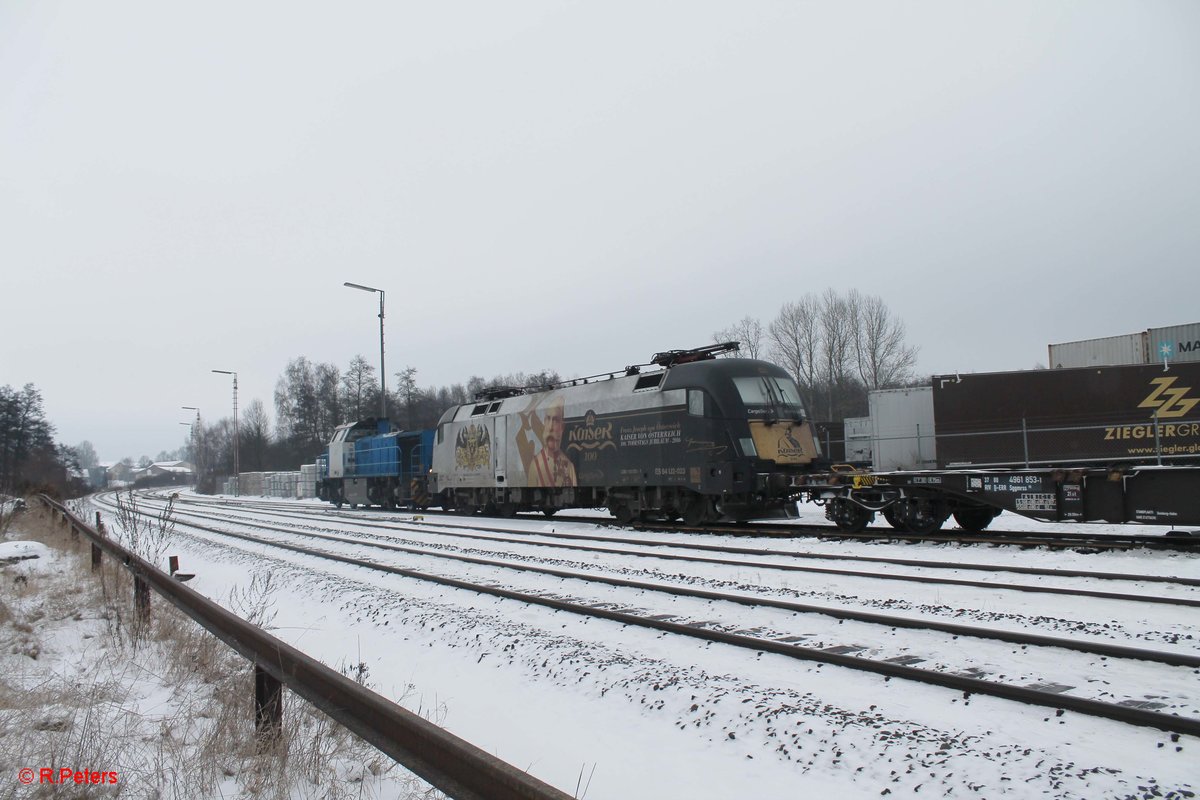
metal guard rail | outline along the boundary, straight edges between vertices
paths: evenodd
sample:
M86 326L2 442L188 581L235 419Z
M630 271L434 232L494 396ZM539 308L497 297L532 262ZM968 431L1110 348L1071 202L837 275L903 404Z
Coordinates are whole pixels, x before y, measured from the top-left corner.
M455 800L571 800L571 796L512 766L370 690L253 625L181 583L79 519L69 509L43 494L38 497L48 507L60 514L73 533L81 532L174 606L298 696Z

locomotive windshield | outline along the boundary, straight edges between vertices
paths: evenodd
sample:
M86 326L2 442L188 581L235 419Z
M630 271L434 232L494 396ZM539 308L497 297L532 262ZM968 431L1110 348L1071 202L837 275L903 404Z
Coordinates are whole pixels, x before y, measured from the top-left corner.
M766 416L772 418L792 418L802 421L804 413L797 385L792 379L770 376L759 376L755 377L734 377L733 382L750 416Z

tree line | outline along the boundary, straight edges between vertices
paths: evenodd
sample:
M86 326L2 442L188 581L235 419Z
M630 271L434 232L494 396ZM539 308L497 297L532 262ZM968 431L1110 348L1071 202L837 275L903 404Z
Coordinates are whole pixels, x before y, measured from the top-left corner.
M785 303L776 317L765 324L749 316L713 334L716 342L739 341L743 348L736 355L773 361L784 367L797 380L811 418L824 422L867 414L867 393L873 389L913 385L917 349L907 343L904 322L894 316L880 298L854 291L843 294L830 290ZM363 355L355 355L344 369L333 363L314 362L303 356L290 360L277 381L273 395L275 427L262 400L254 399L242 411L238 420L239 466L242 472L295 470L299 464L312 463L328 443L337 425L380 415L380 388L376 369ZM411 430L434 427L447 408L472 401L479 390L496 385L519 387L556 384L561 378L554 370L483 377L474 375L468 381L444 386L419 387L416 368L407 366L390 377L387 404L389 418L400 428ZM202 420L192 427L192 439L177 453L194 463L210 489L217 489L215 477L234 473L234 424L231 416L209 424Z
M55 428L45 417L41 392L31 383L26 383L20 390L8 385L0 387L0 495L18 496L37 491L43 491L61 498L77 496L86 491L86 482L81 477L81 467L75 449L54 441Z
M821 294L809 293L799 300L785 303L776 317L765 325L750 316L714 333L714 342L738 341L743 345L740 353L730 354L773 361L788 370L798 385L810 417L818 421L839 422L847 418L868 415L868 394L871 390L915 385L918 381L914 371L918 349L907 342L904 322L894 315L879 297L852 290L842 294L830 289Z
M302 355L288 362L274 389L275 424L273 429L264 402L255 398L240 412L237 427L238 468L243 472L296 470L298 464L313 463L340 424L380 415L380 389L376 368L362 356L357 354L343 370L333 363L313 362ZM445 409L471 401L482 388L500 385L518 387L553 384L562 379L552 369L534 373L501 374L488 378L473 376L466 383L420 388L417 383L417 369L407 366L393 376L394 381L387 394L388 419L406 431L435 427ZM216 478L234 474L234 423L232 415L210 424L202 420L192 425L190 439L180 451L196 466L204 490L218 490Z
M869 390L914 385L917 348L907 343L904 323L877 297L853 290L844 294L829 290L784 303L776 317L765 323L749 316L713 334L714 342L740 341L740 356L770 360L784 367L796 380L811 418L824 422L865 415ZM273 396L275 424L261 399L253 399L240 412L237 428L239 470L246 472L294 470L302 463L312 463L341 423L379 415L380 391L376 368L359 354L343 370L333 363L318 363L301 356L290 361L278 379ZM72 448L54 441L54 428L45 417L41 394L32 383L19 388L0 386L0 492L14 495L40 488L68 495L83 492L83 472L98 465L95 450L87 440ZM491 386L546 386L562 380L554 370L481 377L446 386L419 387L416 368L408 366L396 373L387 397L388 417L402 429L433 428L447 408L472 401L478 391ZM205 489L217 490L216 479L234 473L235 422L231 415L211 422L197 418L183 447L158 453L158 461L185 460L194 463ZM145 467L152 460L142 455L136 466ZM132 457L122 462L134 467Z

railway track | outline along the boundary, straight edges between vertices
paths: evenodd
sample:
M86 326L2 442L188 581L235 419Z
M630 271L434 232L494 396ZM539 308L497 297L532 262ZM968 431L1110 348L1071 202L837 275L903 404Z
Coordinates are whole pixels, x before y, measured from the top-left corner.
M743 648L941 686L973 694L988 695L1200 736L1196 704L1191 698L1164 703L1145 697L1145 691L1104 689L1087 698L1067 693L1085 682L1106 684L1114 674L1136 672L1135 663L1153 664L1162 680L1192 682L1200 669L1200 659L1189 653L1157 651L1010 631L821 607L758 596L593 574L586 571L449 551L444 546L389 542L371 530L369 539L346 533L321 532L184 511L177 521L204 536L219 537L347 564L467 591ZM930 655L873 641L864 646L841 631L833 636L800 631L779 615L829 618L893 632L900 627L940 636L965 637L1021 646L1022 658L1029 659L1028 648L1064 650L1100 660L1084 664L1083 679L1071 684L1053 680L1015 681L996 676L988 664L939 664ZM399 554L467 568L500 571L506 579L486 581L381 563L379 558ZM1092 593L1096 597L1123 603L1162 603L1191 605L1195 599L1140 596L1126 593ZM440 535L499 545L531 545L529 541L498 538L491 532L471 533L455 530ZM713 604L752 610L763 624L747 625L740 611L728 620L707 619ZM692 563L787 571L781 564L691 558ZM684 599L694 605L694 613L665 613L646 597ZM938 581L946 584L1023 591L1029 588L985 582ZM388 525L389 533L428 534L428 525ZM568 593L544 591L547 577L571 583L575 590ZM607 555L665 558L663 554L602 550ZM555 542L554 547L592 554L599 548ZM196 519L242 527L236 531L192 521ZM857 576L907 580L920 576ZM1104 580L1129 580L1131 576L1113 575ZM526 587L510 576L525 575ZM362 558L364 548L373 558ZM259 535L244 532L256 528Z
M894 577L879 573L815 567L775 562L753 562L742 559L733 560L734 555L779 558L799 561L822 561L900 566L965 571L998 572L1062 578L1090 578L1141 583L1163 583L1184 586L1200 586L1200 578L1122 573L936 560L907 559L708 544L691 540L650 540L620 536L538 531L536 541L526 532L509 527L477 524L484 518L477 518L476 523L437 521L437 528L456 537L537 547L556 547L615 555L655 558L732 566L887 579ZM1187 605L1195 605L1200 598L1158 598L1150 596L1086 591L1068 587L1049 587L1033 585L999 584L995 581L973 581L900 575L896 579L990 588L1000 586L1013 590L1057 594L1081 594L1092 597ZM361 514L354 518L360 525L381 530L415 532L428 530L430 526L398 522L383 522L375 514ZM259 507L281 517L311 520L311 516L286 506ZM719 554L728 558L665 555L650 548ZM615 548L610 545L631 545L640 549Z
M901 531L886 525L874 525L859 533L842 532L833 525L796 522L725 525L717 524L696 528L639 519L626 529L662 533L712 534L748 537L783 538L814 537L836 541L981 545L1000 545L1103 552L1142 548L1200 552L1200 531L1177 530L1166 533L1142 534L1138 533L1040 532L993 530L978 532L944 530L923 534ZM556 521L606 525L612 527L622 527L611 517L586 516L561 512L553 517ZM294 510L300 507L294 501L240 500L236 503L249 508ZM347 514L383 514L382 510L340 510L323 505L309 507L321 515ZM418 513L432 517L462 517L458 513L429 509ZM541 519L542 514L529 514L526 518ZM224 499L213 502L229 502Z

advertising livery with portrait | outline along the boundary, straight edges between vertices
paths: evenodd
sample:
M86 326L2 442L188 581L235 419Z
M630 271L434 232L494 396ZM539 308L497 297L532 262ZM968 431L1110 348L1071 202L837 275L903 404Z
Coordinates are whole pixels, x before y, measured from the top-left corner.
M626 368L624 372L570 381L538 391L498 389L481 395L476 402L451 408L441 417L435 436L431 485L442 505L470 513L478 509L505 516L522 510L606 507L623 522L636 516L685 520L696 524L720 518L758 517L794 513L795 486L819 455L794 382L782 368L760 360L713 357L736 348L735 342L698 349L657 354L648 365Z

